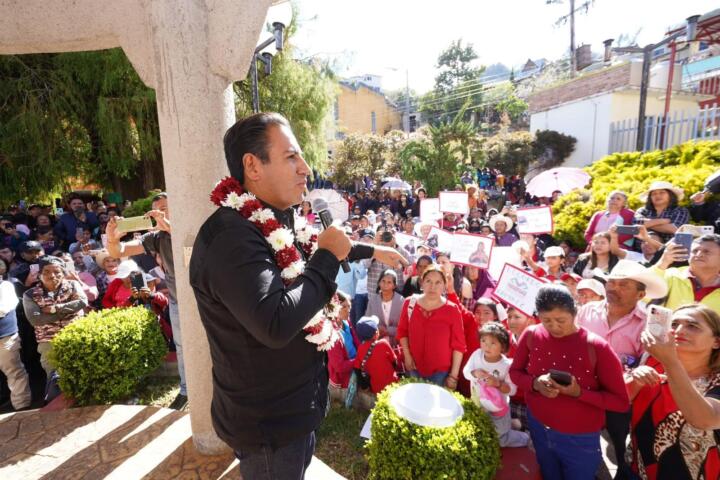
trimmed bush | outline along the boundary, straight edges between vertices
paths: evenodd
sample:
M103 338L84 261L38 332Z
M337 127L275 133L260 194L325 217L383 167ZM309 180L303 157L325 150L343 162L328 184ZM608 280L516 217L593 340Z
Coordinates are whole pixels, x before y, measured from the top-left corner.
M480 480L493 478L500 464L500 449L496 432L488 414L474 405L472 401L456 393L453 394L462 404L464 415L454 426L446 428L422 427L399 417L389 402L391 394L401 385L419 381L415 379L408 379L402 382L389 386L379 394L372 418L372 438L366 444L369 454L370 479L469 479Z
M122 213L122 217L128 217L141 216L143 215L152 209L152 198L156 195L162 191L158 190L151 190L146 197L138 199L132 202L131 205L124 209Z
M62 391L80 404L110 403L131 395L141 379L158 368L167 352L166 345L155 314L143 307L134 307L97 311L77 320L60 331L53 339L52 360L60 376L59 384Z
M617 189L626 192L629 198L629 207L634 210L644 205L637 196L646 190L653 181L666 180L685 190L685 198L679 205L688 207L690 195L702 189L705 179L720 167L720 141L711 142L689 142L675 146L667 150L643 153L639 152L626 152L609 155L584 169L592 176L590 190L583 192L575 191L560 197L553 207L556 228L554 237L570 239L577 248L585 244L583 234L593 213L605 209L606 196L612 191Z

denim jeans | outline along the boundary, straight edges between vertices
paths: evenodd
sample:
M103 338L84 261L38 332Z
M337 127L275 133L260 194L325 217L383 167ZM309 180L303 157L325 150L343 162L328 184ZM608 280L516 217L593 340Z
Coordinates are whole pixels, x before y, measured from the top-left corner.
M185 376L182 343L182 338L178 307L177 301L169 300L169 314L173 335L173 339L176 349L176 353L177 363L180 380L180 394L187 396L187 392Z
M447 378L449 372L436 372L428 376L421 376L417 370L412 371L408 372L408 376L415 378L420 378L431 382L444 388L446 378Z
M568 434L562 433L545 426L532 416L532 412L528 409L528 424L530 433L536 453L536 457L542 473L542 477L547 480L594 480L595 475L602 460L600 445L600 431L584 434Z
M239 467L243 479L252 480L300 480L304 479L306 471L312 459L315 447L315 432L311 433L293 442L273 451L270 447L264 447L259 451L248 452L242 451L235 451L236 456L240 462Z
M358 320L363 316L364 316L368 305L368 294L356 294L351 303L351 310L350 315L351 321L353 328L355 328Z

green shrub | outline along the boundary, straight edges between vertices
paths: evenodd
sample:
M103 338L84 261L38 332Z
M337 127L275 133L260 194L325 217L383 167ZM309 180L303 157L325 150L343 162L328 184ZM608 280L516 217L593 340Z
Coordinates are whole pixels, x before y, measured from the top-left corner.
M152 200L154 196L161 192L159 190L151 190L147 197L136 200L131 203L131 205L123 210L122 215L124 217L128 217L141 216L152 209Z
M60 376L59 384L62 391L80 404L101 403L110 403L131 394L142 378L158 368L166 354L166 345L154 313L143 307L134 307L93 312L61 330L52 341L53 349L52 360Z
M574 246L579 247L585 244L583 234L593 213L605 209L606 196L612 191L618 189L628 194L630 208L636 210L645 204L637 196L646 190L653 181L666 180L685 190L685 198L679 205L688 207L690 195L702 189L705 179L720 167L720 141L710 142L689 142L675 146L667 150L643 153L639 152L627 152L611 154L585 168L592 178L589 192L572 192L559 198L553 207L556 238L566 238L571 240Z
M500 449L496 432L488 414L475 406L471 400L454 393L464 409L464 415L454 426L446 428L422 427L399 417L389 402L391 395L399 386L419 380L409 379L388 387L380 394L373 412L372 425L372 437L366 445L369 453L370 477L376 479L467 479L480 480L493 478L500 464Z

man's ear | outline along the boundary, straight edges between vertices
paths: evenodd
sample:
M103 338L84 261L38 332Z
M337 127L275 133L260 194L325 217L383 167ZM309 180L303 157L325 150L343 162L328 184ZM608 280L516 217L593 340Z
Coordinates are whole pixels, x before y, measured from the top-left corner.
M243 173L245 182L248 180L256 182L261 178L262 174L262 162L260 158L255 155L251 153L245 153L242 159L244 171Z

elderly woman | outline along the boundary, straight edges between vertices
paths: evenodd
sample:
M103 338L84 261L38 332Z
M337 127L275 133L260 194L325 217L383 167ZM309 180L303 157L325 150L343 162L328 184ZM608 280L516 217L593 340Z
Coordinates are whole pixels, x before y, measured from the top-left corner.
M365 316L376 316L379 320L378 330L379 334L379 338L387 338L393 347L396 345L396 338L397 328L403 306L404 300L403 296L396 292L398 280L397 273L391 269L386 269L381 275L378 280L376 292L378 294L370 296L368 305Z
M95 273L96 283L98 291L98 298L103 299L109 285L117 276L120 260L112 256L105 250L95 252L95 262L98 268Z
M402 348L405 367L410 376L422 378L453 390L457 388L459 371L463 355L466 349L463 327L463 321L458 306L444 297L446 286L446 276L439 266L431 265L424 272L421 278L423 291L421 295L405 300L397 331L397 338Z
M679 227L688 223L690 216L689 212L686 208L678 206L678 202L683 199L684 193L683 189L673 186L670 182L662 181L656 181L651 184L648 190L638 197L647 204L636 212L634 223L643 225L649 230L657 232L662 238L663 242L669 240Z
M542 324L528 327L520 338L510 371L511 379L524 394L528 410L528 425L542 475L545 479L574 480L593 479L602 459L600 447L600 432L604 425L606 410L622 412L629 408L628 396L625 387L622 368L619 359L605 340L575 325L576 305L571 293L564 287L555 284L541 287L536 297L536 312Z
M720 317L716 311L704 305L693 304L680 307L673 313L671 329L666 338L657 338L645 331L641 338L649 357L645 365L634 369L628 389L633 400L631 430L633 460L632 469L643 479L667 479L680 480L720 478Z
M66 280L65 263L57 257L44 256L39 261L39 282L25 293L23 297L23 305L27 320L34 326L41 364L49 378L53 369L48 360L52 348L51 341L60 330L71 323L77 318L83 315L83 309L88 306L88 301L80 284L73 280Z
M611 226L616 225L633 225L634 222L635 212L627 208L627 194L619 190L613 190L608 196L606 200L606 210L597 212L592 216L584 235L587 243L591 243L595 234L609 231ZM633 235L620 235L618 241L625 248L632 247Z

